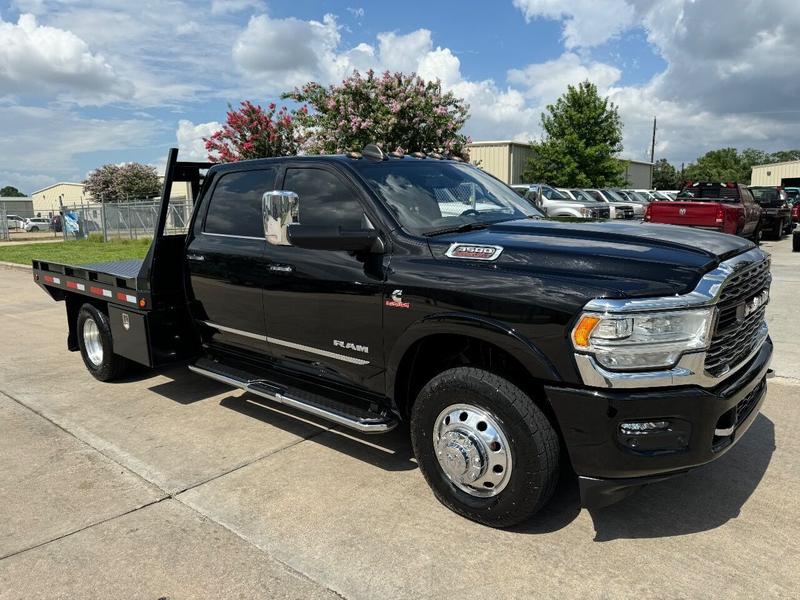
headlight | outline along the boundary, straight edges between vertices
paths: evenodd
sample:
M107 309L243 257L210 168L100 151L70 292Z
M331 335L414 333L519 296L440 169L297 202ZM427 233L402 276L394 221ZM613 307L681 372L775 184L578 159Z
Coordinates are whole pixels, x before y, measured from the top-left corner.
M586 207L582 207L579 209L582 217L586 217L587 218L592 216L592 211L590 208Z
M600 365L613 370L665 369L674 366L683 353L704 349L708 346L714 311L713 307L704 309L618 314L583 313L572 331L572 341L576 351L593 355Z

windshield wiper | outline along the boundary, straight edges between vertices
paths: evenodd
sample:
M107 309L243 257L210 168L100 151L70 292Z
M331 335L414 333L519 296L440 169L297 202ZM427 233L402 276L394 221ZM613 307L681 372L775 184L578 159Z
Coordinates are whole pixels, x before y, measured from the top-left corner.
M423 235L429 237L449 233L458 233L483 229L487 228L492 222L485 223L475 222L473 223L467 223L454 227L439 229L424 233Z

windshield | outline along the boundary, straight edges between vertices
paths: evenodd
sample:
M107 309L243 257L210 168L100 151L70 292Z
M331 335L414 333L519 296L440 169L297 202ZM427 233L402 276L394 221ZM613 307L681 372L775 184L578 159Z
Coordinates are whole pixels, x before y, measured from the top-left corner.
M579 189L572 189L571 192L576 200L583 202L600 202L600 201L584 191Z
M774 187L751 187L750 189L757 203L763 205L779 204L783 202L783 198L779 190Z
M740 194L738 188L734 185L728 185L723 183L707 182L698 182L681 190L677 197L679 199L690 199L693 201L706 201L735 203L739 202Z
M616 202L626 202L626 199L619 194L612 190L608 189L604 189L603 192L608 196L611 201Z
M633 201L641 203L645 203L645 204L650 202L650 200L645 193L640 192L636 191L627 191L629 196Z
M375 193L385 202L404 228L414 234L427 235L503 221L533 217L542 218L542 214L521 198L510 188L472 165L435 160L399 159L378 162L361 161L353 164Z

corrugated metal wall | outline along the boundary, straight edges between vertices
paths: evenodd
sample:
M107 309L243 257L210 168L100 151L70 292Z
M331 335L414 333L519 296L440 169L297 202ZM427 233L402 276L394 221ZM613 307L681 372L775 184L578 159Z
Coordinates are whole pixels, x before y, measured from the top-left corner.
M635 189L652 189L652 164L641 162L627 162L625 176L628 183L628 187Z
M527 167L527 163L533 155L533 150L529 145L523 144L513 144L511 147L511 172L509 184L534 183L532 182L526 182L523 177L523 173Z
M508 183L510 176L510 145L506 143L499 143L495 144L491 144L469 145L469 152L470 162L477 165L482 169L500 179Z
M776 186L781 185L783 179L800 178L800 161L794 161L790 162L778 163L755 166L752 168L751 185L772 185Z

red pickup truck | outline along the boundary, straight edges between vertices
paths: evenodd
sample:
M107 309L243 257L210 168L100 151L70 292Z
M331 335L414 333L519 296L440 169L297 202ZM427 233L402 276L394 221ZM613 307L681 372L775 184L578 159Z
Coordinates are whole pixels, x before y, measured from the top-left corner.
M653 202L649 204L644 217L645 222L674 224L709 229L750 238L756 241L760 238L761 230L760 226L761 208L756 202L752 194L745 185L736 183L702 182L689 182L678 194L676 201L670 202Z

